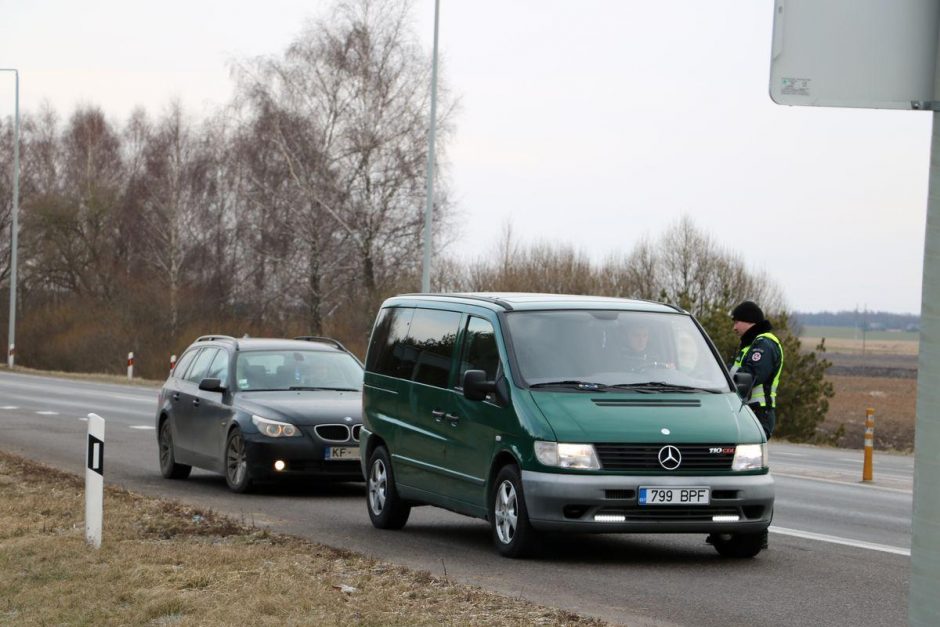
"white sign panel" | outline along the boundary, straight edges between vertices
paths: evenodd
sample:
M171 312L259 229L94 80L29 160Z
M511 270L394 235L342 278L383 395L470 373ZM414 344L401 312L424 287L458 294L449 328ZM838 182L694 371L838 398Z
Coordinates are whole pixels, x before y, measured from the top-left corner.
M919 109L934 100L934 77L940 21L940 0L775 0L770 95L776 103L786 105L825 106L906 109Z

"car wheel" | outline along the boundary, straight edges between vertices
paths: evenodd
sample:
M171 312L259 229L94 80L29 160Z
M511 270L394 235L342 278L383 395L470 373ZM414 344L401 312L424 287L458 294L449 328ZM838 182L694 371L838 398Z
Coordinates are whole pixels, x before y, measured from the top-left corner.
M524 557L532 554L537 543L538 534L529 521L519 470L513 465L507 465L500 470L496 478L495 487L490 500L490 509L489 516L491 524L493 541L499 553L506 557L515 558Z
M411 506L402 500L398 494L388 452L384 446L378 446L372 453L369 459L367 483L367 508L372 523L376 528L385 529L402 529L410 516Z
M192 467L188 465L176 463L173 441L169 420L165 420L161 423L158 437L159 457L160 468L162 476L169 479L186 479L190 474Z
M252 482L248 467L248 461L244 439L239 429L233 429L229 434L226 442L225 455L225 475L228 486L233 492L244 493L250 489Z
M762 550L767 548L767 531L754 534L712 534L708 536L707 542L712 545L721 556L732 558L753 558Z

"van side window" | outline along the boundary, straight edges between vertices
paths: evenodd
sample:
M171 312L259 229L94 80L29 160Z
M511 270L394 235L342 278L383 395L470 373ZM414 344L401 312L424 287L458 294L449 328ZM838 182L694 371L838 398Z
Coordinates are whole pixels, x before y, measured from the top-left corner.
M414 359L407 359L406 353L411 352L406 342L414 310L409 308L388 308L383 310L374 330L367 369L380 374L402 378L410 378L413 363Z
M462 355L462 361L457 385L462 385L464 373L468 370L484 370L486 374L486 379L490 381L495 380L499 364L499 356L493 327L489 321L475 317L470 317L467 324Z
M461 314L457 312L426 309L415 309L407 344L412 350L407 352L402 366L412 362L412 379L417 382L443 388L447 387L449 378L456 337L460 322Z

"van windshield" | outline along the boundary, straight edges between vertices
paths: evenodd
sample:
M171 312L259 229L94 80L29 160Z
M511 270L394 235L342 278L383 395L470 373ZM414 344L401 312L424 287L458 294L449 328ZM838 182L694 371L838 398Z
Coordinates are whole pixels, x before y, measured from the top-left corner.
M562 311L518 311L505 314L520 375L529 386L543 387L562 386L593 390L614 386L643 391L661 391L688 389L702 389L715 392L730 392L723 365L716 359L699 329L687 315L629 311L591 310L566 310Z

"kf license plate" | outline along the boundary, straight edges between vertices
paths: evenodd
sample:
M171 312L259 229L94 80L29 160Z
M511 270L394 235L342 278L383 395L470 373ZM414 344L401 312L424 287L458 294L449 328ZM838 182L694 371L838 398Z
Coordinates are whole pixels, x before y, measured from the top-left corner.
M359 459L359 447L328 447L325 451L325 460L338 460Z
M639 487L639 505L708 505L710 501L710 489L703 487Z

